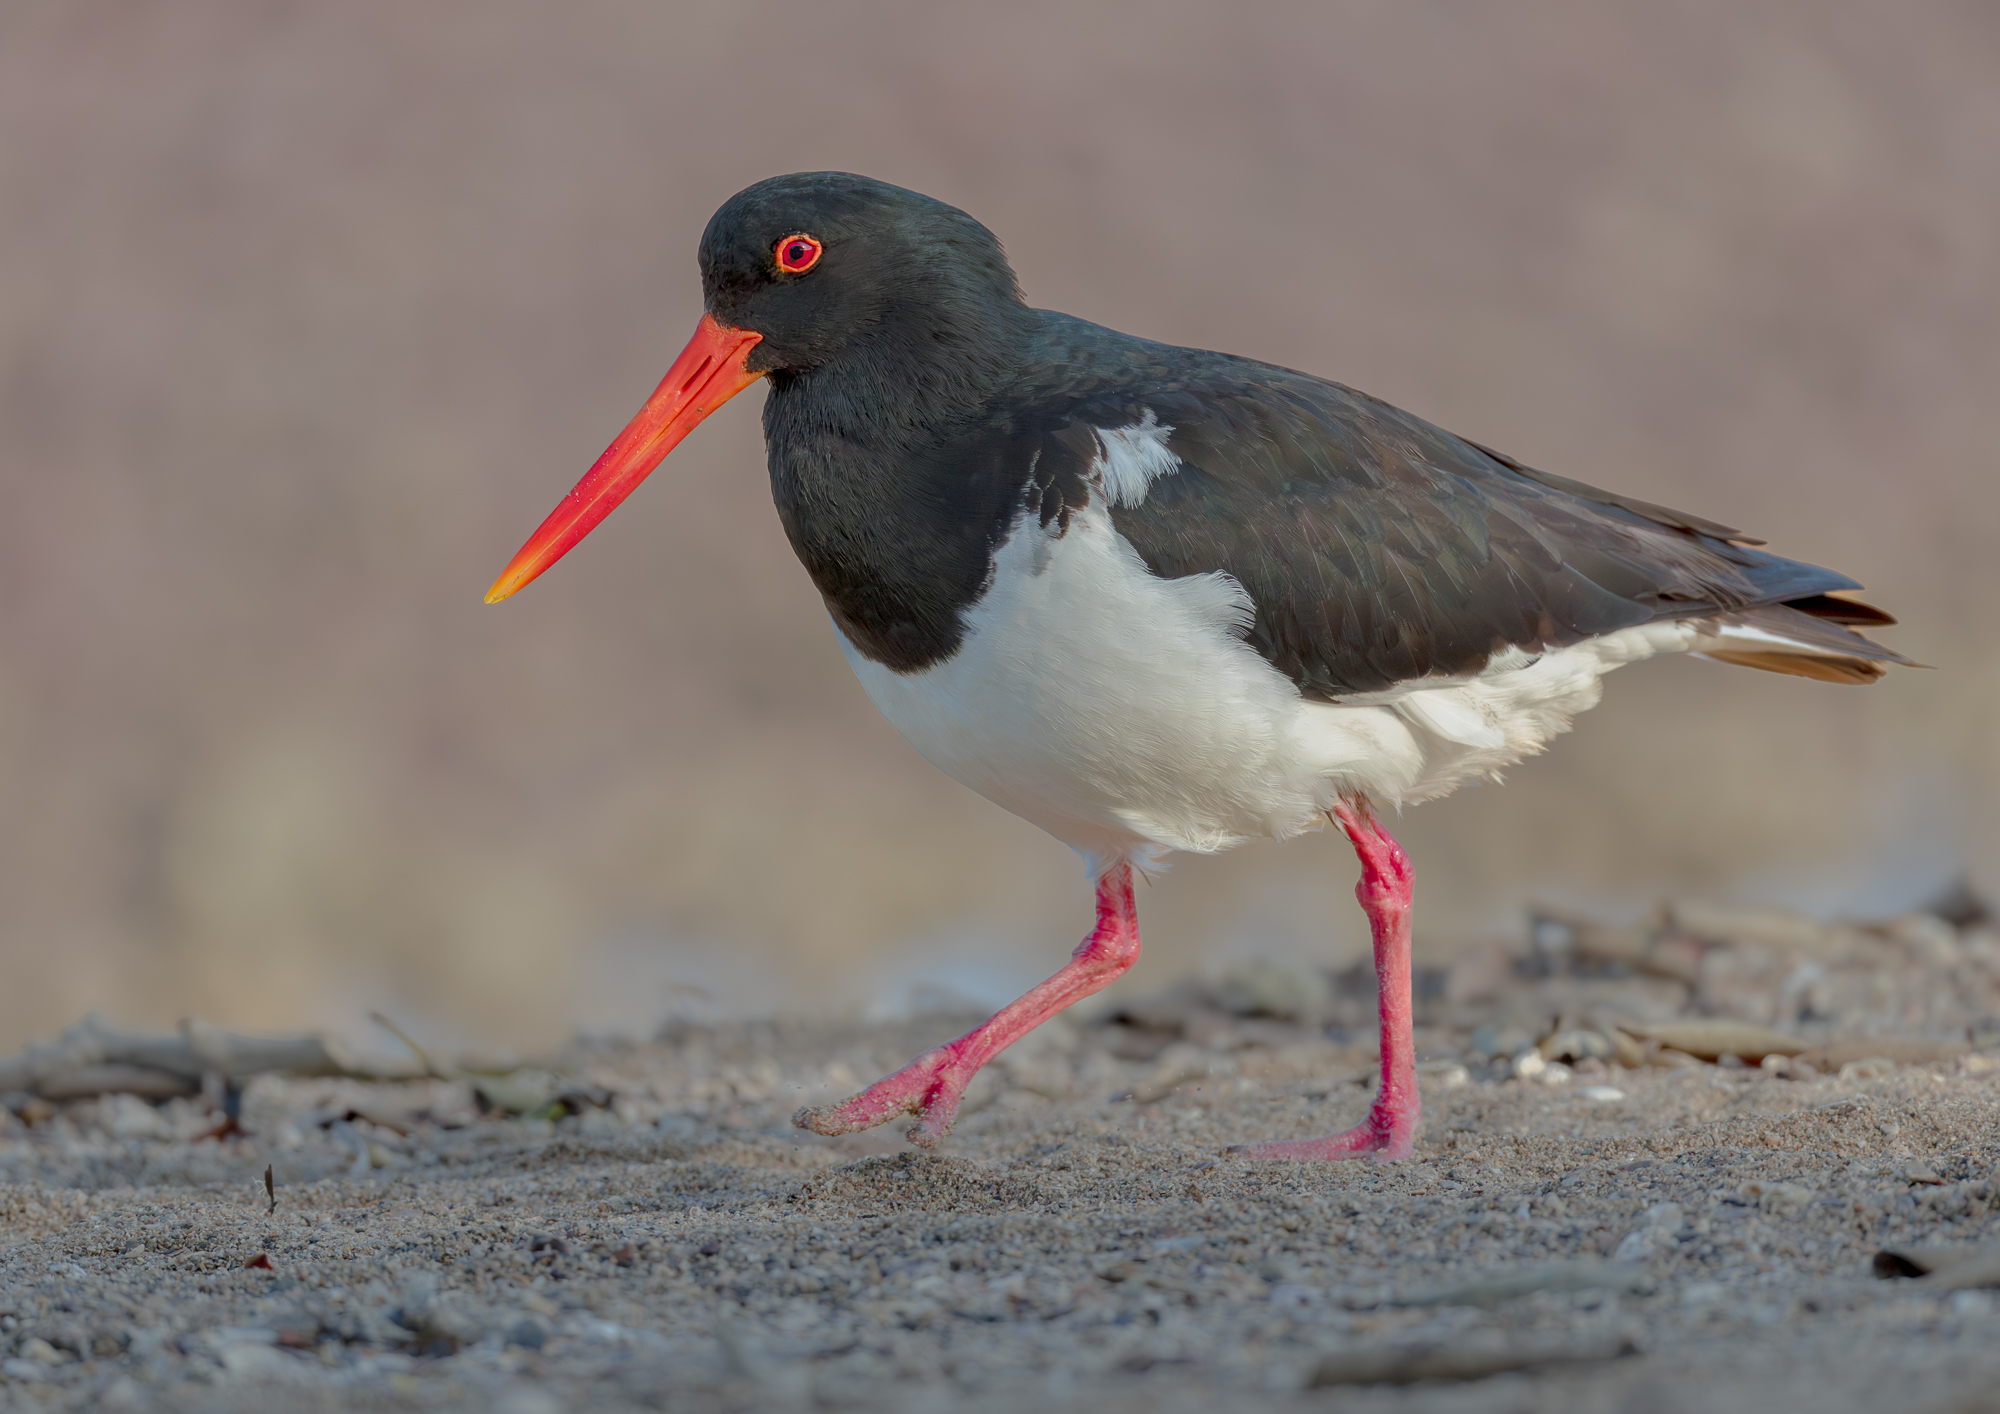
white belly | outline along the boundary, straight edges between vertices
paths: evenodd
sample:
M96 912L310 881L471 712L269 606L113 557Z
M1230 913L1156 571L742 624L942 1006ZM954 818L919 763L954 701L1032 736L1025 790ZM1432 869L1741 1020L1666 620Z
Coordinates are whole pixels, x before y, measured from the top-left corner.
M1126 858L1143 864L1168 849L1213 852L1256 838L1281 838L1320 827L1338 797L1360 796L1389 807L1435 797L1536 751L1598 698L1600 674L1624 662L1691 646L1693 628L1682 624L1648 625L1531 658L1517 652L1473 679L1433 680L1339 703L1311 702L1240 637L1251 618L1251 603L1235 579L1220 573L1166 580L1153 576L1095 499L1058 535L1025 515L998 554L992 587L965 616L966 638L953 658L919 672L901 675L867 659L842 634L841 645L869 697L904 737L939 769L1086 854L1096 869Z

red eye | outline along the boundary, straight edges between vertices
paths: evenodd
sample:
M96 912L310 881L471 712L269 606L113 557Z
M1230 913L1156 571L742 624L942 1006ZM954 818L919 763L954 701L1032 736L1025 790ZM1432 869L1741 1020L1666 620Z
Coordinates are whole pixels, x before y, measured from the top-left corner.
M800 274L809 270L818 262L823 250L821 242L812 236L801 233L786 237L776 245L776 262L779 269L787 273Z

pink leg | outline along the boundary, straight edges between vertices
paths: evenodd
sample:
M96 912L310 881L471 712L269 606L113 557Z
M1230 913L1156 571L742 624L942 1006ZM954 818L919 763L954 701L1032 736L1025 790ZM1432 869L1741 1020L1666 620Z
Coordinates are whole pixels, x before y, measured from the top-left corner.
M1072 960L1050 978L962 1037L923 1054L906 1067L841 1104L804 1108L794 1116L794 1125L827 1135L839 1135L873 1127L905 1113L920 1116L906 1136L920 1147L933 1147L951 1131L965 1086L980 1067L1033 1028L1075 1002L1102 989L1130 968L1140 953L1130 866L1120 863L1098 878L1095 931L1074 950Z
M1366 805L1355 807L1343 803L1333 812L1361 858L1362 876L1355 892L1371 924L1379 997L1381 1085L1367 1118L1354 1128L1322 1139L1237 1145L1232 1151L1253 1158L1330 1160L1369 1155L1386 1162L1410 1157L1420 1117L1419 1096L1415 1080L1412 1017L1410 916L1413 894L1412 872L1402 848L1381 828Z

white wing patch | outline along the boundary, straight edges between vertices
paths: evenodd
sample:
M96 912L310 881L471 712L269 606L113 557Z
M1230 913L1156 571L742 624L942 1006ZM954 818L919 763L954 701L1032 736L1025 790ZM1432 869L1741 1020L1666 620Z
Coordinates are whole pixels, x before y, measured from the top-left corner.
M1109 503L1132 508L1144 502L1153 481L1179 470L1180 461L1165 443L1173 427L1159 423L1151 409L1146 409L1139 424L1122 429L1095 429L1102 450L1094 468Z

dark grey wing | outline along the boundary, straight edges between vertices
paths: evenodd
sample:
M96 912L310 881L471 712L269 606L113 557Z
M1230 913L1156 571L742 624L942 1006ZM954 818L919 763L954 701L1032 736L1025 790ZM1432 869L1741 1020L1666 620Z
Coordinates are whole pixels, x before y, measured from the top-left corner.
M1199 370L1182 365L1174 379L1147 378L1131 393L1104 389L1076 413L1137 421L1141 405L1173 429L1167 443L1181 469L1154 482L1140 505L1112 507L1113 521L1155 573L1169 578L1221 569L1238 579L1257 607L1249 641L1309 695L1335 698L1425 676L1476 673L1496 651L1512 646L1534 653L1649 621L1732 614L1768 605L1832 624L1893 622L1879 610L1827 595L1859 586L1842 574L1769 554L1728 527L1534 471L1354 390L1273 367L1208 354ZM1862 658L1900 661L1895 655L1841 629Z

